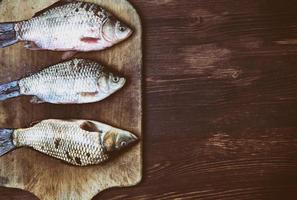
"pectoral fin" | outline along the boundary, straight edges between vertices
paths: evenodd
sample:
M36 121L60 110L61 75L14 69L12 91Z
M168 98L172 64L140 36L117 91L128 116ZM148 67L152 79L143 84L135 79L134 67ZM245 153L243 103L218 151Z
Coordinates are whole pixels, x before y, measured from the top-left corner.
M86 131L91 132L99 132L98 127L92 122L88 121L84 121L80 126L80 128Z
M32 127L36 125L42 121L34 121L32 122L31 122L29 127Z
M62 56L62 60L66 60L71 58L72 57L76 54L77 54L77 51L66 51L68 52L64 52Z
M41 48L34 42L30 41L26 41L24 47L31 50L42 50L42 48Z
M82 42L89 44L95 44L101 39L99 38L88 37L84 37L80 39Z
M41 99L35 96L33 96L30 101L31 103L36 104L41 104L46 102Z
M94 97L99 93L97 92L81 92L80 95L82 97Z

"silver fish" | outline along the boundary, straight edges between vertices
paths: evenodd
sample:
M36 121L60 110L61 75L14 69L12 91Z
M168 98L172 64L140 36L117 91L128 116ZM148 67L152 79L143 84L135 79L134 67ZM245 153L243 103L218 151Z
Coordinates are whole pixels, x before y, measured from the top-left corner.
M0 101L24 95L34 96L31 101L33 103L42 103L46 102L54 104L76 104L91 103L103 100L122 88L126 82L125 78L117 76L105 71L103 66L96 62L84 59L75 59L54 65L34 74L16 81L0 85Z
M135 135L127 131L116 128L99 122L86 120L72 120L68 121L64 120L55 120L51 119L49 120L45 120L38 123L30 128L20 129L0 129L0 156L1 156L17 148L24 147L30 147L42 153L64 161L73 165L80 166L95 165L107 161L115 153L127 148L136 142L138 139Z
M72 1L62 0L38 13L31 19L18 22L0 23L0 47L6 47L21 41L27 41L25 47L34 50L45 49L43 50L66 51L91 51L102 50L112 46L128 38L133 33L132 29L122 22L114 17L111 13L98 5L93 3L78 1Z

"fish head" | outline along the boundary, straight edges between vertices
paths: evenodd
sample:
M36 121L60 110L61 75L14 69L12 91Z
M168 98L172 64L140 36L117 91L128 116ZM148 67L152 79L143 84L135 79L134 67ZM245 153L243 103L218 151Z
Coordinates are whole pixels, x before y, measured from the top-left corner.
M138 141L138 139L135 135L130 132L126 131L122 131L118 132L118 133L116 137L115 144L115 150L118 151L119 151L128 147L129 147L134 144Z
M112 152L117 152L126 149L131 146L135 144L138 140L138 138L133 134L131 132L118 129L113 129L113 130L106 132L103 138L103 143L107 151L111 153Z
M113 94L115 92L119 90L125 85L126 81L127 80L123 77L118 76L113 74L114 73L106 73L105 75L100 77L98 83L101 92L102 92L107 95Z
M130 27L122 22L111 16L112 17L109 17L103 25L102 31L102 35L105 40L110 43L115 44L120 42L128 38L132 35L133 31Z

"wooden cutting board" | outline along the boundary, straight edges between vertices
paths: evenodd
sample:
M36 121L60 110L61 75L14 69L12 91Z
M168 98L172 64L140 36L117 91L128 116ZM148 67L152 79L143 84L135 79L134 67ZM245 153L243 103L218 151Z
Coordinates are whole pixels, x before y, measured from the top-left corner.
M140 18L134 8L125 0L89 0L103 6L134 28L135 32L132 38L112 48L102 52L82 53L75 57L89 58L103 63L128 78L128 82L124 89L102 102L84 105L52 105L48 104L34 105L29 102L30 97L22 97L0 103L0 128L17 128L30 126L31 122L52 118L59 119L87 119L100 121L131 131L141 137L142 105L141 95L142 53L141 40L142 34ZM18 149L0 158L0 186L24 189L34 194L42 200L69 200L76 199L89 200L101 191L113 187L120 187L133 186L140 182L142 175L142 144L140 143L123 154L102 165L86 167L73 167L53 158L44 155L33 150L24 148ZM61 61L61 53L45 51L32 51L24 49L22 44L20 43L5 49L0 49L0 82L2 83L18 79L30 73L35 72L47 66ZM0 5L0 22L15 21L31 18L38 11L56 2L58 0L1 0Z

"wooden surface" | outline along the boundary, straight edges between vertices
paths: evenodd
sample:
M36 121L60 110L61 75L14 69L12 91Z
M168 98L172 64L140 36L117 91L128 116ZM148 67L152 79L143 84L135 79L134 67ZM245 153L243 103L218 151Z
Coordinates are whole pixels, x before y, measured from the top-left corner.
M85 105L52 105L48 104L36 105L30 104L28 96L0 103L0 127L10 127L17 128L28 127L31 122L47 119L89 119L107 123L114 126L130 131L141 137L142 120L141 89L142 50L141 43L141 23L138 15L132 6L125 0L92 0L111 11L132 26L135 31L133 37L117 46L106 51L80 54L76 57L90 58L101 62L128 79L128 84L119 92L102 102ZM135 185L141 180L142 171L141 142L126 152L104 164L87 167L79 167L67 165L65 163L30 149L21 148L0 158L0 185L8 187L19 188L32 192L42 200L53 200L78 199L89 200L103 190L113 187L123 187ZM44 67L59 62L61 58L61 53L29 51L23 48L22 43L0 51L1 62L0 75L1 82L5 82L18 79L30 72L38 71ZM30 18L36 12L53 4L56 0L45 1L35 0L19 1L3 0L0 5L1 21L15 21Z
M144 178L139 186L127 189L116 189L99 194L94 200L154 200L189 199L210 200L214 199L235 200L297 200L297 19L297 2L293 0L177 0L130 0L141 16L144 28L144 64L145 72L144 131L145 135L144 146ZM1 189L0 199L15 199L34 200L33 196L27 193L15 190Z

